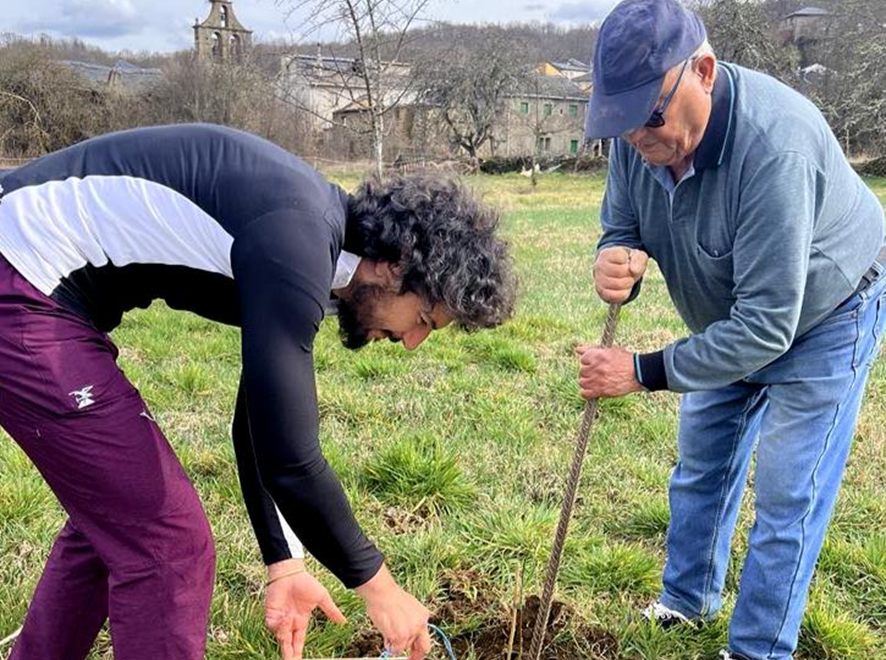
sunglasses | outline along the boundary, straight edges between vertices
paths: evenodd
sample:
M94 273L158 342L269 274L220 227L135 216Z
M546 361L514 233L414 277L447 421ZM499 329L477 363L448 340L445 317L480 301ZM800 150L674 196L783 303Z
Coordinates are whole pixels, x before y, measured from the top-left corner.
M678 78L660 106L653 110L649 118L644 125L647 128L661 128L666 124L664 115L679 86L688 64L697 58L693 57L684 61Z

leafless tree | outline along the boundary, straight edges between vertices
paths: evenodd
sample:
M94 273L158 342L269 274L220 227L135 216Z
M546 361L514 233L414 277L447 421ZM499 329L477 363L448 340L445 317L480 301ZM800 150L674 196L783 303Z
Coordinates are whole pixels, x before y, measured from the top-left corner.
M277 4L287 7L291 15L308 12L307 33L311 33L330 27L336 27L355 47L353 74L358 84L354 90L348 84L347 89L354 102L362 103L369 118L371 149L376 173L380 176L383 171L385 123L387 114L413 92L411 83L398 73L402 68L401 54L410 37L410 31L422 17L431 0L276 0Z
M238 62L214 62L197 59L190 53L184 53L173 59L163 70L163 74L156 84L138 97L123 120L130 125L141 125L188 122L208 122L239 128L265 137L297 153L305 154L309 151L307 124L304 115L292 107L281 103L277 97L274 77L269 75L247 55Z
M755 0L694 0L693 7L698 10L705 23L710 41L719 58L753 69L767 73L789 84L795 85L797 81L797 70L799 63L799 53L792 44L784 42L778 35L779 24L771 18L766 5Z
M704 17L712 44L721 58L772 74L808 95L824 113L849 156L862 152L881 153L886 149L886 3L881 0L817 0L816 6L827 13L807 18L802 31L794 33L784 21L787 16L808 4L802 0L694 0L694 5Z
M822 3L830 12L818 38L804 43L804 58L819 68L819 75L809 80L804 90L822 109L848 155L879 154L886 152L886 4L880 0L843 0Z
M69 68L51 58L51 54L44 46L25 40L6 38L0 45L0 153L8 157L21 158L31 157L64 147L102 132L108 117L109 97L100 91L92 88Z
M525 74L515 55L520 46L508 37L502 29L486 32L486 41L472 49L462 46L451 49L444 57L434 57L422 65L423 73L420 79L421 98L430 105L437 107L450 132L452 143L474 160L478 158L480 149L488 142L494 147L495 130L510 96L515 92Z

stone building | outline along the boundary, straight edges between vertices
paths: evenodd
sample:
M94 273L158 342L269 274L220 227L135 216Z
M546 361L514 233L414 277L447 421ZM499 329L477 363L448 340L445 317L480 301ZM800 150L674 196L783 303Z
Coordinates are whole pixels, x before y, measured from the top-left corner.
M281 96L309 114L316 131L327 130L334 122L334 114L340 111L354 111L366 98L365 82L360 61L354 58L323 55L318 48L316 56L300 53L283 56L279 81ZM410 64L395 62L382 62L377 77L381 79L375 87L384 94L385 105L391 105L398 102L410 103L415 95L410 93L409 88L412 82L412 68Z
M811 40L816 40L828 37L833 17L832 13L825 9L809 6L793 12L782 17L780 24L780 32L784 40L796 43Z
M194 25L196 55L202 59L218 61L238 61L251 46L252 42L252 31L248 30L239 22L234 13L231 0L208 0L211 6L209 16L201 23L197 18Z
M438 109L426 104L413 102L399 104L386 113L384 121L384 140L383 144L384 160L388 162L398 162L404 159L447 159L451 156L448 131ZM368 160L371 156L371 119L365 101L352 103L333 112L334 122L326 133L324 152L328 158L346 160Z
M518 91L510 96L495 129L496 155L505 157L537 154L545 156L577 155L584 145L584 127L589 95L574 82L565 76L549 75L536 72L525 80Z
M821 66L820 61L827 58L830 41L836 37L835 30L835 15L828 10L816 7L806 7L783 16L780 22L780 35L784 43L792 43L800 53L800 64L801 74L805 81L809 82L819 76L818 70Z
M584 152L584 123L589 94L565 76L540 74L536 71L530 75L514 93L507 97L494 123L494 138L484 144L479 153L480 157L526 157L536 155L547 157L577 155ZM451 141L448 129L438 108L405 99L386 115L384 153L388 162L404 158L449 158L460 154ZM368 109L364 99L334 110L332 126L327 131L324 150L329 157L345 160L369 158L370 150ZM591 146L594 153L600 153L601 143L597 141Z
M279 97L303 112L312 132L312 138L320 153L332 159L363 159L369 157L371 125L370 111L361 61L354 58L323 54L319 48L316 56L298 52L281 57L281 71L277 81ZM383 118L385 159L394 159L408 149L421 149L421 146L410 147L407 143L414 140L416 145L422 145L421 130L416 128L416 123L421 124L423 115L418 109L405 110L412 107L416 95L410 88L413 81L412 66L407 63L383 61L377 65L369 61L371 77L374 82L374 93L381 95L385 107L389 108Z

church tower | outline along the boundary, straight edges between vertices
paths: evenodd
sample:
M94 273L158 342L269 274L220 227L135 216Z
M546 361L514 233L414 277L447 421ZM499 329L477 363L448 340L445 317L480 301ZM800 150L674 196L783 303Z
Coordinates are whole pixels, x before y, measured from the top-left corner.
M209 15L202 23L197 19L194 24L196 53L199 58L221 62L239 60L246 51L250 48L252 40L252 31L245 29L235 16L232 7L232 0L209 0L211 7Z

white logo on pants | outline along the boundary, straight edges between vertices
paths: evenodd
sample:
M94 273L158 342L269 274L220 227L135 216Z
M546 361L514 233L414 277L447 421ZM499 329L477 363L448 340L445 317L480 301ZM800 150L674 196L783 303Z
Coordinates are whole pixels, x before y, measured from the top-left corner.
M74 397L78 404L78 409L82 409L95 403L92 393L94 385L89 385L79 390L69 393L69 396Z

